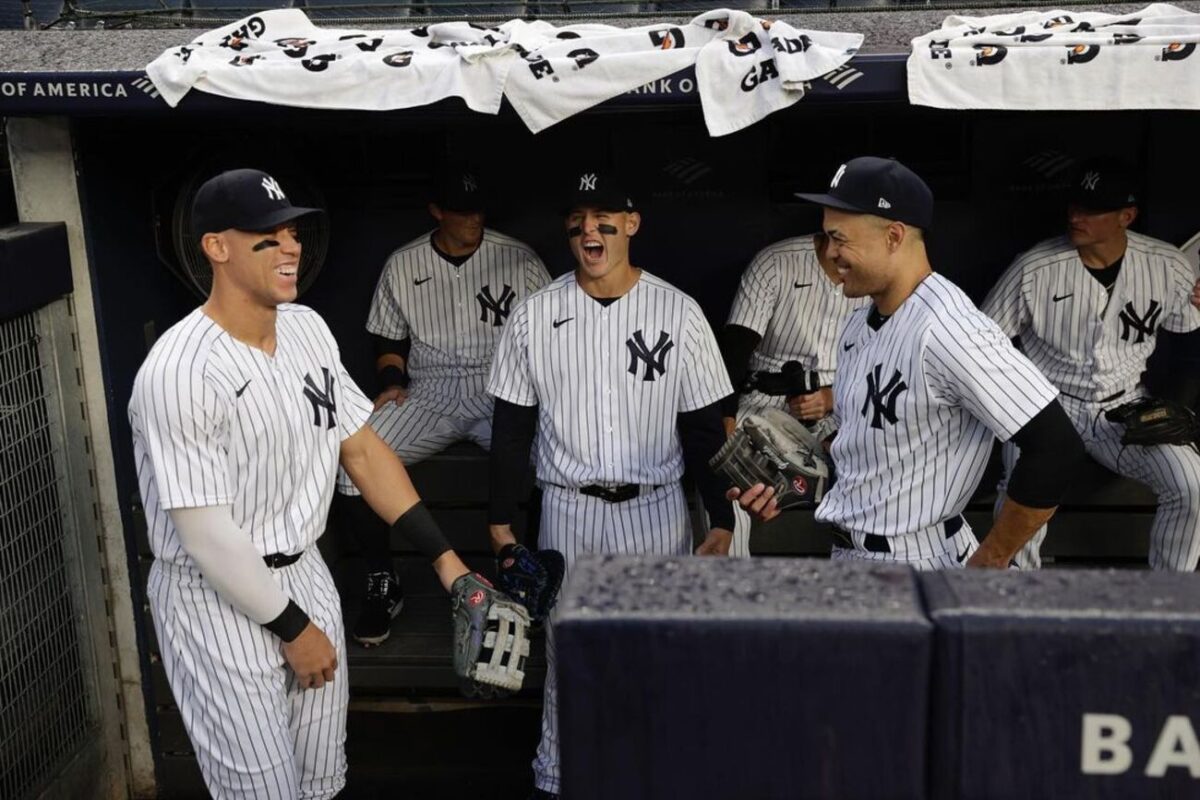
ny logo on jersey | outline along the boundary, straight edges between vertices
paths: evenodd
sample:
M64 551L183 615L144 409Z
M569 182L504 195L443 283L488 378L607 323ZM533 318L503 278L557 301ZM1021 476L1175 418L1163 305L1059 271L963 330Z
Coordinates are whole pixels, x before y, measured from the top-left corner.
M1157 300L1151 300L1149 307L1144 315L1138 315L1131 302L1127 302L1119 315L1122 327L1121 337L1122 341L1129 341L1132 334L1136 333L1135 345L1142 343L1147 335L1153 335L1162 309Z
M893 425L897 424L896 406L899 395L908 388L897 368L886 384L882 384L882 364L877 364L871 373L867 373L867 395L860 413L866 418L869 409L874 408L870 426L876 429L882 429L884 420Z
M262 179L261 184L266 191L269 198L275 200L285 200L286 196L277 181L273 177L267 176Z
M837 188L840 181L846 170L846 164L842 164L838 169L832 179L830 184L830 188Z
M580 177L579 191L592 191L596 190L597 177L596 173L582 174Z
M510 286L505 284L498 299L493 298L488 285L483 286L481 290L476 296L481 308L480 322L487 323L490 311L492 318L492 325L497 327L503 325L509 314L515 295Z
M321 409L325 410L325 429L332 429L336 423L336 402L334 398L334 380L328 368L322 367L324 382L324 387L320 389L310 374L306 374L304 380L305 386L303 394L311 403L313 411L313 424L320 428L322 418Z
M643 381L654 381L656 374L661 375L665 374L665 363L667 355L674 345L666 331L660 331L659 339L653 348L647 348L642 331L638 329L626 343L630 356L629 373L636 376L639 361L645 365Z

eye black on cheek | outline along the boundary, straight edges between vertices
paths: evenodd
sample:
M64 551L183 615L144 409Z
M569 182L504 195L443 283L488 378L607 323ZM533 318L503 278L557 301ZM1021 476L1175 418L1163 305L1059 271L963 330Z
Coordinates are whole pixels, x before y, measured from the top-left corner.
M263 250L280 246L278 241L270 239L262 240L252 246L252 252L259 252Z

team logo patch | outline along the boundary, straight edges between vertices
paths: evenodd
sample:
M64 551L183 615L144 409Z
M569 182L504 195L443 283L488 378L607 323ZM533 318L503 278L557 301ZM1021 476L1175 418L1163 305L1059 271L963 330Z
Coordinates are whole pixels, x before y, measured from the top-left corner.
M336 406L334 378L328 368L322 367L323 379L323 386L319 386L309 374L305 374L303 395L311 403L313 414L313 424L319 428L322 424L322 411L324 411L325 429L332 429L336 423Z
M867 393L860 413L864 418L871 414L870 427L882 430L884 422L894 425L898 422L896 407L899 396L908 389L907 385L898 369L894 370L892 375L885 384L882 379L882 364L878 364L866 375Z
M1161 52L1161 60L1166 61L1178 61L1183 60L1192 55L1196 48L1196 43L1172 43L1163 48Z
M996 65L1005 59L1008 49L1002 45L974 45L974 48L977 52L975 58L971 63L976 66Z
M643 333L639 328L626 343L630 356L628 373L635 376L638 372L639 361L644 367L642 380L648 382L654 381L656 377L665 374L667 356L674 345L669 334L662 330L656 344L652 347L648 347L645 341Z
M485 593L481 590L477 590L472 593L468 599L468 604L473 607L479 606L485 600Z
M486 323L491 318L493 327L502 326L509 315L515 295L510 285L504 284L499 298L493 297L489 285L484 285L476 296L476 298L480 305L481 312L480 321Z

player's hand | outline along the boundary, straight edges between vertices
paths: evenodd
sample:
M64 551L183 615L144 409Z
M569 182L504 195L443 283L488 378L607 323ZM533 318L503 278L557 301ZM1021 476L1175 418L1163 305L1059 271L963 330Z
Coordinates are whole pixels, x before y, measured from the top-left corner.
M705 539L695 550L696 555L705 556L709 555L720 556L727 556L731 547L733 535L731 531L719 528L713 528L708 533Z
M334 680L334 674L338 665L336 649L322 630L310 621L303 631L293 641L282 643L282 652L288 664L296 675L300 687L317 689Z
M1008 569L1011 565L1014 554L997 553L994 548L987 547L986 538L964 565L969 568L981 568Z
M389 402L393 402L398 406L403 404L409 395L407 389L398 386L394 386L386 389L378 395L374 402L374 410L378 410Z
M723 417L722 419L724 428L727 438L732 435L736 427L736 417Z
M812 421L820 419L829 414L833 408L833 396L832 387L823 387L814 392L789 398L788 403L791 413L799 419Z
M774 497L774 488L759 483L742 492L736 487L730 489L726 494L727 499L738 502L747 512L761 521L766 522L776 517L781 513L777 507Z
M1190 300L1193 306L1200 308L1200 279L1198 279L1193 288Z

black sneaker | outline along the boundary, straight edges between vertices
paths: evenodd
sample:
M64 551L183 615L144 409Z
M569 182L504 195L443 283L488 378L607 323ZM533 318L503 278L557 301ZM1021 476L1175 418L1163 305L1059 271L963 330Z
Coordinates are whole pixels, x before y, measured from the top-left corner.
M402 610L404 598L397 578L394 573L380 571L367 574L367 590L359 616L353 630L353 638L364 646L373 646L381 644L389 637L391 622Z

